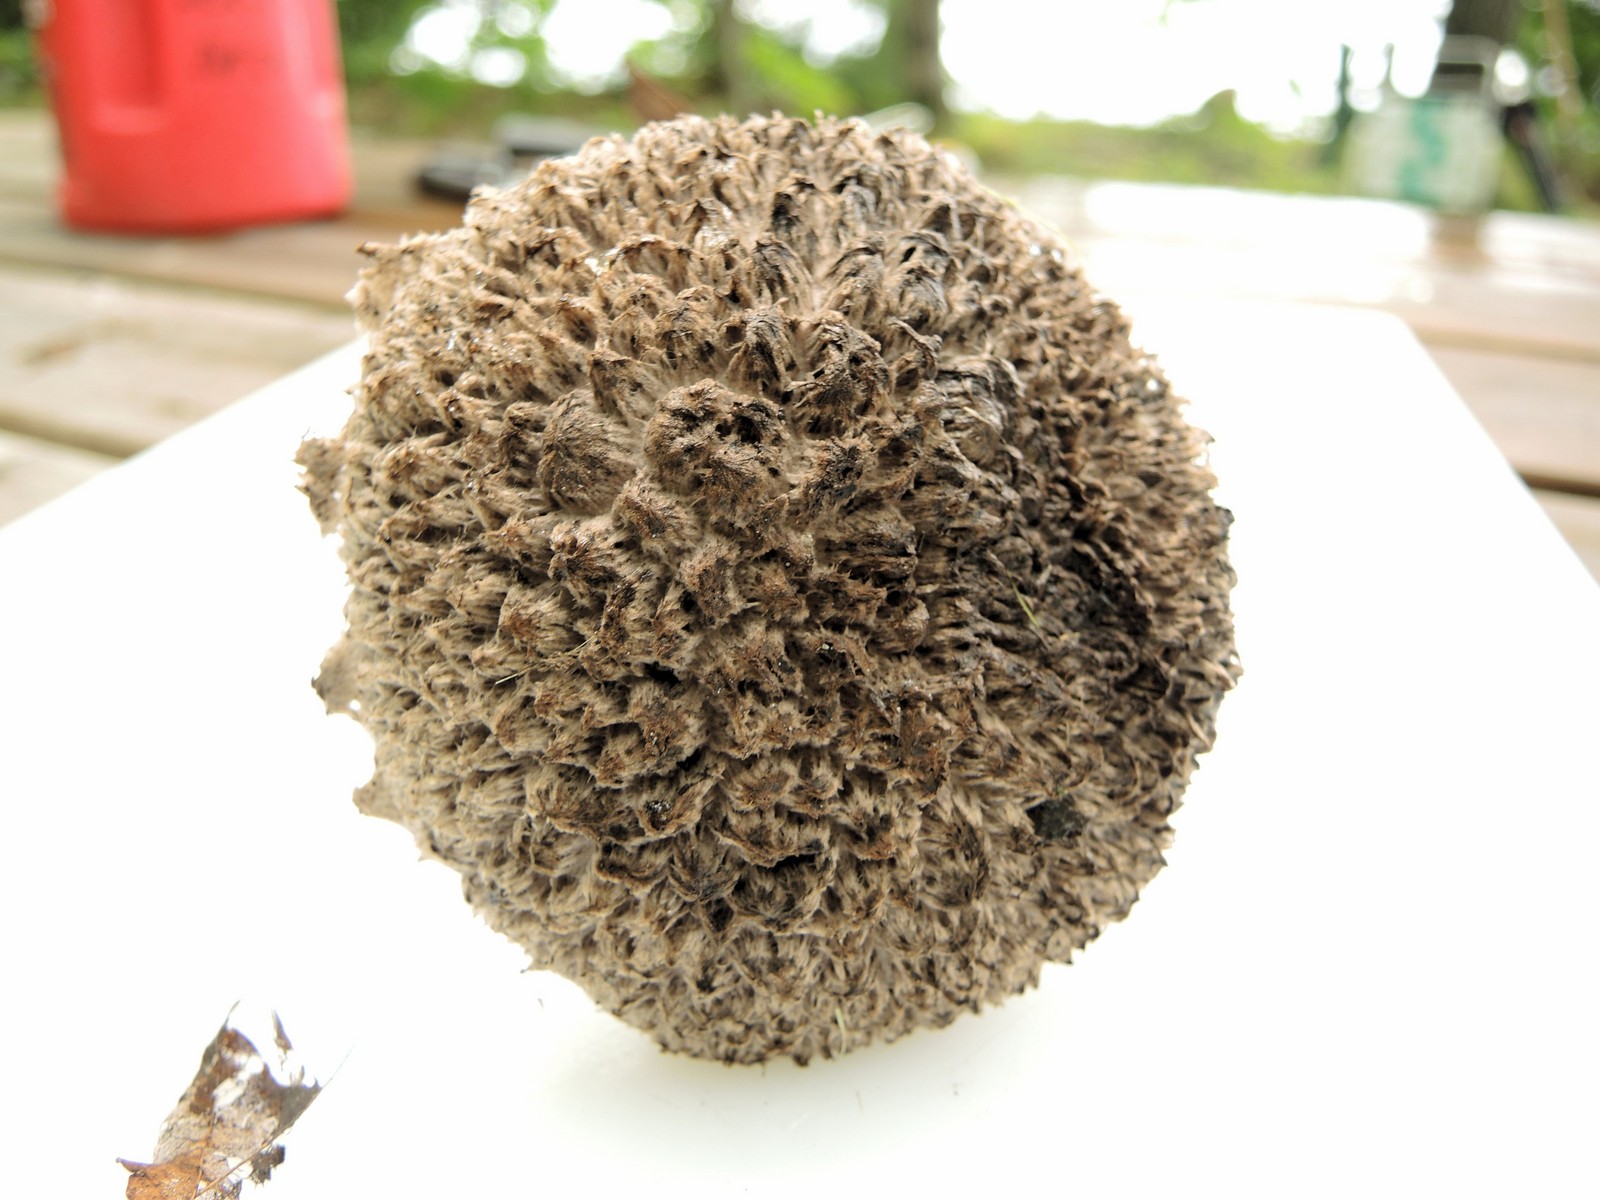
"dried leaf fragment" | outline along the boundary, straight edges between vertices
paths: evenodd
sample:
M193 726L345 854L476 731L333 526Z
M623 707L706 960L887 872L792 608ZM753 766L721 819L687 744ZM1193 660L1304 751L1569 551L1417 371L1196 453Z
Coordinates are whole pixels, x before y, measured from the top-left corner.
M292 1045L274 1013L274 1041L278 1070L276 1074L249 1038L226 1021L204 1052L197 1074L160 1130L153 1163L117 1159L130 1172L125 1200L237 1200L246 1176L263 1183L286 1156L278 1141L320 1093L321 1084L304 1082L304 1069L288 1067Z

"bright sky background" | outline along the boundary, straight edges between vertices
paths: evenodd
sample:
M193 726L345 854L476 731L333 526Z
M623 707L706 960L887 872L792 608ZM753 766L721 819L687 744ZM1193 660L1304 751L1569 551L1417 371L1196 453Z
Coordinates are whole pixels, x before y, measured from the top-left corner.
M957 89L953 98L960 106L989 108L1011 118L1043 113L1115 124L1148 124L1197 109L1211 94L1233 87L1243 116L1291 132L1307 119L1332 113L1336 103L1340 44L1350 44L1356 52L1357 82L1375 88L1382 76L1384 44L1396 45L1395 81L1402 91L1420 92L1427 83L1440 36L1439 18L1448 0L1348 0L1318 4L1282 0L1194 0L1169 4L1166 0L944 0L942 54Z
M1148 124L1196 110L1211 94L1233 87L1243 116L1290 133L1334 110L1340 43L1354 47L1356 83L1371 91L1382 77L1384 45L1396 46L1394 83L1403 91L1419 93L1427 81L1448 0L1344 0L1326 5L1285 0L943 0L943 53L957 105L1021 118L1039 113L1111 124ZM692 10L638 0L559 0L544 29L553 66L573 85L594 88L618 79L623 52L637 40L659 37L692 21ZM509 82L521 73L520 51L495 50L469 62L465 50L479 11L474 0L445 0L417 22L408 52L413 63L424 57L469 69L486 83ZM794 22L797 10L809 26L809 55L817 62L876 43L882 18L857 0L814 0L800 8L784 0L745 0L744 10L775 22ZM516 25L518 8L511 6L501 20Z

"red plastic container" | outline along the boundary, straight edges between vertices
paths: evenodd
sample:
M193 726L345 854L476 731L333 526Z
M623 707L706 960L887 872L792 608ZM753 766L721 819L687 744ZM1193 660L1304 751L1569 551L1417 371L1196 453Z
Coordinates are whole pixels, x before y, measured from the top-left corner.
M52 0L39 29L39 49L57 120L65 169L57 200L66 223L83 228L132 232L197 232L334 214L348 203L350 183L344 97L332 0Z

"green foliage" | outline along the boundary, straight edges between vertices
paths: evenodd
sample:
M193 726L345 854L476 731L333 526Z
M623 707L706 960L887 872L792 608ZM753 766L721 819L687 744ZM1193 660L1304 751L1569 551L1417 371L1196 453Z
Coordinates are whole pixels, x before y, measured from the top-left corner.
M43 85L34 52L32 35L21 29L0 29L0 106L19 105L33 105L43 103L42 89Z
M548 112L557 89L551 79L547 48L539 29L555 0L478 0L479 19L468 48L468 56L492 49L514 50L527 64L522 77L504 87L484 85L470 71L412 55L409 62L403 45L415 20L435 4L437 0L406 0L396 5L380 0L339 0L340 29L353 123L428 134L480 133L498 116L508 112ZM507 34L499 18L515 8L527 29Z
M801 48L770 30L755 27L746 34L745 47L748 68L753 79L760 83L755 108L760 111L775 108L783 111L808 114L817 111L838 115L859 112L858 96L844 81L827 71L815 67L805 59Z
M702 97L714 92L719 69L713 27L711 7L707 0L654 0L674 15L677 27L659 39L638 42L628 57L650 77L670 82L673 87L686 96Z
M1554 139L1558 158L1568 178L1579 193L1579 203L1592 206L1600 203L1600 0L1564 0L1581 104L1575 135L1569 142L1562 139L1555 98L1541 96L1537 101L1545 131ZM1551 67L1555 56L1540 3L1527 3L1517 46L1536 72Z
M488 87L463 70L414 58L396 72L397 54L416 18L438 0L336 0L353 123L399 132L482 136L496 117L508 112L563 114L616 129L630 126L634 119L623 89L588 97L562 89L552 75L541 27L557 0L476 0L482 16L470 50L515 49L528 63L524 77L508 87ZM655 0L675 16L672 32L634 47L629 57L639 68L708 113L739 106L758 111L865 113L905 100L913 88L902 35L912 9L928 0L862 0L882 10L888 32L878 46L823 62L808 48L809 20L802 5L774 27L740 21L731 38L718 43L719 25L734 11L732 0ZM989 169L1011 173L1049 173L1323 192L1338 191L1338 173L1321 143L1279 138L1240 118L1223 96L1196 114L1147 129L1126 129L1044 119L1015 122L987 114L951 114L939 132L972 147ZM1593 202L1600 202L1600 0L1564 0L1584 104L1576 136L1557 145L1569 177ZM42 103L31 35L22 27L21 0L0 0L0 104ZM1527 0L1519 47L1537 72L1552 61L1540 0ZM1508 165L1500 203L1531 208L1533 198L1519 169ZM1550 135L1558 131L1553 100L1539 100ZM718 52L735 43L740 48L735 63ZM495 19L515 7L521 23Z
M1225 93L1193 116L1171 120L1151 128L1123 128L1041 118L1017 122L987 114L958 115L953 118L952 135L970 147L989 169L1008 174L1061 174L1096 178L1174 182L1329 194L1340 190L1337 169L1325 163L1321 143L1280 138L1239 117Z
M793 15L771 25L742 21L737 61L717 61L716 23L727 20L731 0L656 0L671 11L696 10L700 15L690 53L684 54L684 34L675 32L657 43L643 43L635 49L634 60L709 111L742 106L729 100L736 96L747 98L744 106L756 110L821 111L837 115L863 114L920 96L913 77L918 66L906 50L904 32L916 9L925 12L934 0L860 0L884 13L885 34L873 48L821 60L811 47L811 21L802 5L792 6ZM667 56L657 54L664 47L670 48Z
M20 0L0 0L0 105L39 103L41 85L30 32L24 26Z
M431 4L433 0L338 0L337 13L346 74L351 83L364 83L388 76L392 54L404 38L417 14Z
M1600 0L1566 0L1565 7L1572 48L1579 79L1579 91L1586 107L1592 111L1600 108ZM1551 57L1551 49L1542 14L1542 8L1530 7L1526 15L1521 42L1524 53L1531 53L1534 62L1549 62Z

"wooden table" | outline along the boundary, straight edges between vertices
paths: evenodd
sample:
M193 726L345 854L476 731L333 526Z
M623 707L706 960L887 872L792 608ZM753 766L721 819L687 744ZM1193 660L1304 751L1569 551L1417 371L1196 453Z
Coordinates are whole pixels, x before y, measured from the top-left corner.
M15 584L0 590L0 779L11 858L0 877L0 959L7 967L8 1072L25 1103L9 1116L8 1195L114 1196L124 1183L113 1156L144 1156L222 1014L239 998L275 1005L315 1071L339 1073L289 1138L273 1197L582 1196L1009 1196L1045 1190L1090 1196L1570 1196L1592 1190L1600 1047L1594 736L1600 720L1600 593L1403 324L1384 314L1303 306L1149 302L1137 324L1214 435L1223 500L1234 509L1235 605L1245 674L1176 821L1176 847L1131 917L1028 995L949 1027L829 1062L736 1069L664 1055L557 978L521 973L521 955L470 915L452 872L417 858L402 830L358 815L348 797L370 768L370 745L352 722L325 716L308 682L340 622L341 571L296 490L290 455L303 434L337 428L357 361L341 350L0 530L0 557Z
M1221 296L1382 309L1405 318L1594 573L1600 578L1600 229L1551 218L1497 213L1477 228L1441 227L1421 211L1384 203L1166 186L1049 179L998 184L1063 232L1079 252L1094 283L1135 311L1145 302L1184 297L1203 307ZM337 221L259 229L208 239L94 237L62 231L52 215L49 194L57 170L52 132L42 112L0 112L0 522L347 339L350 327L342 299L354 276L358 244L455 224L456 208L417 197L408 180L429 148L420 142L356 139L357 196L351 212Z

